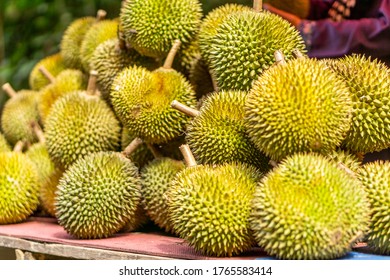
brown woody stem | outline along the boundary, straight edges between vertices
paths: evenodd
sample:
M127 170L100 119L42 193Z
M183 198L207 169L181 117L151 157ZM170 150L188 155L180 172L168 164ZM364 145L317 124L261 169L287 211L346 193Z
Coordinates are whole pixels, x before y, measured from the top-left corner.
M14 152L22 152L23 149L25 145L25 142L20 140L21 141L18 141L15 145L13 149Z
M2 87L3 90L7 93L10 98L12 98L16 96L17 94L17 93L12 87L9 83L5 83Z
M357 176L356 175L355 172L354 172L342 163L340 162L338 163L337 164L337 165L340 169L344 171L349 175L353 177Z
M172 67L173 62L176 55L180 47L181 43L181 41L179 40L175 40L173 45L168 54L164 63L163 68L167 69L171 69Z
M275 64L278 65L285 65L286 63L285 58L283 54L280 50L276 50L278 51L275 51L274 55L275 59Z
M187 115L187 116L194 117L198 116L200 112L199 111L189 107L181 103L176 100L173 100L171 104L171 107Z
M97 11L96 20L97 21L99 21L104 20L107 14L108 13L104 10L100 9Z
M294 57L298 59L303 58L304 58L303 54L297 49L294 49L293 52Z
M124 150L123 152L122 150L122 155L123 155L128 158L129 158L134 151L142 144L143 144L143 140L139 138L135 138Z
M197 165L196 161L192 153L188 144L183 144L185 145L181 145L179 148L184 158L184 161L187 167L193 167Z
M254 0L253 3L253 9L257 12L261 12L262 10L262 0Z
M147 143L147 146L148 148L151 152L155 158L160 158L164 156L161 153L153 144Z
M39 124L35 121L32 121L31 124L31 126L40 143L45 143L45 138L44 133L42 129Z
M212 82L213 88L215 92L218 92L219 90L216 79L215 74L216 73L212 70L209 70L210 75Z
M96 91L97 83L97 78L98 72L94 70L93 70L89 72L91 73L90 74L88 82L87 90L88 94L93 95L95 95Z
M55 77L43 66L40 66L38 69L49 82L52 83L55 81Z
M272 167L277 167L278 165L278 163L276 161L272 160L270 160L269 163Z

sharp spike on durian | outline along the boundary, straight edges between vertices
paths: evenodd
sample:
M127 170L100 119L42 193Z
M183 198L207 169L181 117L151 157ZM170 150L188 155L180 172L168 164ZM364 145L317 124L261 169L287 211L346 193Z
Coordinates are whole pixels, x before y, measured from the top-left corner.
M5 83L2 87L2 88L10 98L16 97L17 93L10 84L11 83Z
M187 115L187 116L194 117L198 116L200 112L197 110L185 105L181 103L176 100L175 100L171 102L171 107Z
M195 159L188 144L183 144L185 145L181 145L179 148L184 158L184 161L187 167L192 167L197 166L197 164Z
M38 70L40 71L45 78L47 78L47 80L51 83L53 83L55 81L55 77L42 65L43 66L39 66Z
M176 55L181 45L181 41L177 39L174 42L174 43L168 54L164 63L163 68L167 69L171 69L172 67L173 62Z

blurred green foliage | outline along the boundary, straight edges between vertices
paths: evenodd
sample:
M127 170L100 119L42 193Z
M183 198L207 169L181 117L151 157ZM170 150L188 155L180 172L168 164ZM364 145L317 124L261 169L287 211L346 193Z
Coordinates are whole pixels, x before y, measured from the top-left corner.
M85 16L94 16L99 8L107 11L107 18L116 18L119 14L121 0L86 0L82 1L72 0L0 0L0 85L8 82L17 90L28 88L28 79L30 71L37 62L43 58L59 51L59 46L62 35L66 28L74 19ZM230 2L251 5L253 0L200 0L205 14L217 6ZM0 109L8 97L0 89Z

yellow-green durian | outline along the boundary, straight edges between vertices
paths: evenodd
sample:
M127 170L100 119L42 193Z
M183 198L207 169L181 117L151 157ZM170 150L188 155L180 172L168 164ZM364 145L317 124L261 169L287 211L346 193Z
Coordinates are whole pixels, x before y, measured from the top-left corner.
M45 143L36 143L31 146L30 146L26 152L26 154L34 165L36 169L38 176L38 183L40 187L41 187L46 180L55 170L55 165L53 161L51 159L49 154Z
M107 40L117 37L118 24L118 20L111 20L105 19L107 20L102 20L97 22L90 27L86 33L82 41L80 48L80 57L82 64L83 68L86 72L90 72L90 62L92 57L95 50L99 45Z
M167 194L171 221L174 227L174 231L189 243L196 250L208 256L216 256L220 257L237 255L249 249L253 244L252 232L249 227L249 220L254 190L260 173L252 167L239 163L233 163L216 166L201 165L187 168L177 174Z
M4 224L17 223L25 220L35 211L38 206L39 201L38 198L39 191L37 174L33 164L26 155L18 152L2 152L0 155L0 224Z
M175 99L184 104L191 107L195 106L196 102L195 93L192 87L182 74L172 69L168 69L161 67L151 72L145 68L136 66L126 68L117 75L112 85L110 96L113 107L117 115L124 125L130 130L136 133L136 136L149 143L159 144L168 142L182 134L190 118L170 107L171 102Z
M352 111L352 102L350 94L344 82L321 62L313 59L303 58L289 61L286 65L279 65L272 67L263 73L254 84L247 97L245 108L247 131L255 145L273 160L278 161L289 155L299 152L316 152L327 154L335 150L342 142L346 136L351 125Z
M90 69L96 70L98 72L97 79L98 86L103 98L108 101L112 83L117 74L126 67L134 65L143 66L149 70L153 70L159 66L154 59L148 57L142 56L133 49L129 49L125 47L121 48L120 45L120 41L116 38L113 39L110 39L102 43L96 48L90 61Z
M114 151L118 150L120 143L121 126L114 113L106 103L102 99L97 96L90 95L83 91L69 93L56 101L53 106L47 118L45 130L46 142L49 154L53 161L59 166L68 167L79 158L95 152L106 151Z
M295 15L302 19L304 19L308 17L310 11L311 1L309 0L293 0L295 1L287 0L264 0L263 2L266 4L270 4L276 8L280 9L287 12Z
M6 152L11 151L11 149L8 142L2 133L0 133L0 152Z
M31 126L31 122L39 122L39 115L37 107L38 92L30 90L20 90L11 98L5 103L2 114L1 121L1 125L3 133L7 140L11 145L15 145L19 141L26 141L32 143L36 142L38 140Z
M347 85L352 95L353 109L352 126L343 144L348 150L365 154L371 152L380 151L390 146L390 70L384 63L363 55L350 55L338 60L327 63L331 69L335 71Z
M83 17L75 20L68 26L64 32L60 45L60 51L62 56L64 60L64 64L69 68L82 69L80 54L80 47L85 35L91 26L96 22L96 18L92 17Z
M60 225L71 235L81 239L103 238L111 236L123 228L135 214L141 198L141 182L137 167L128 159L123 156L119 153L111 152L100 152L91 154L84 158L78 160L65 172L59 183L55 204L56 216Z
M68 93L79 90L82 90L86 88L86 79L84 75L80 70L72 69L66 69L59 73L54 82L41 89L39 93L38 102L38 109L40 118L43 124L44 124L52 106L58 98L63 96Z
M358 177L362 183L367 194L371 210L370 218L371 217L369 230L366 239L369 246L376 252L382 254L390 255L390 163L386 161L377 161L375 162L371 162L366 164L359 170Z
M32 90L36 90L36 92L52 82L40 72L39 68L42 66L46 69L55 77L66 68L62 55L59 53L54 54L44 58L39 61L35 65L30 73L29 78L29 84Z
M224 20L219 26L209 45L209 67L215 77L216 83L220 90L239 90L248 91L252 86L252 82L257 79L260 74L274 64L274 52L282 49L287 59L291 58L293 50L298 49L303 53L306 52L304 42L299 32L290 23L279 16L268 12L243 11L234 13Z
M369 206L366 194L359 181L342 170L334 163L319 154L296 154L285 159L262 179L256 189L252 205L252 211L250 221L250 227L259 246L263 248L269 255L281 259L333 259L341 257L352 250L352 245L363 237L368 225L369 217Z
M147 214L154 223L167 232L173 233L173 227L169 217L168 200L167 193L173 180L178 172L185 168L184 162L165 157L161 158L157 158L144 167L141 171L142 186L141 190L143 203Z
M204 101L199 113L190 123L187 127L186 134L186 140L194 154L197 161L206 164L219 164L229 162L240 162L253 165L264 171L268 169L268 164L269 160L254 144L251 140L246 130L245 121L245 112L244 107L247 93L240 91L222 91L215 92L207 97Z
M127 42L142 55L159 58L164 58L168 53L174 41L179 40L185 45L194 39L200 25L202 13L200 4L198 0L161 0L157 2L153 0L127 0L124 3L120 12L120 20L123 27L123 32Z

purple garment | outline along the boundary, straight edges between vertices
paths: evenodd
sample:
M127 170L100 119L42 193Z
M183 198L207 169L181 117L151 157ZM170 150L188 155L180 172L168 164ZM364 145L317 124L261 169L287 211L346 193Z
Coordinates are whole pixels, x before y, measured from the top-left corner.
M329 9L334 1L329 1L311 0L311 9L310 14L307 20L303 20L299 28L308 48L308 53L309 57L326 58L342 57L344 55L354 53L363 53L379 59L390 66L390 0L371 0L368 9L362 9L358 10L360 14L355 14L353 19L347 19L340 22L331 21L327 14ZM359 4L359 0L357 0L357 9Z

